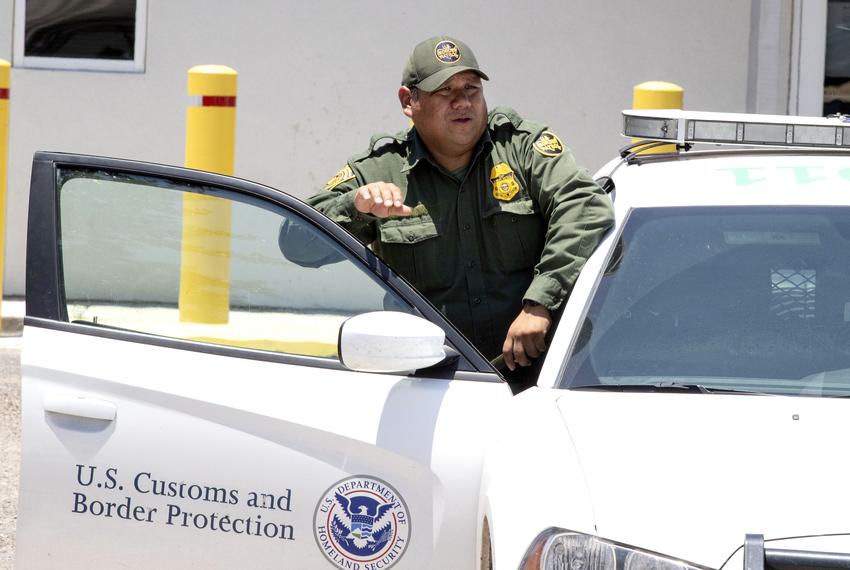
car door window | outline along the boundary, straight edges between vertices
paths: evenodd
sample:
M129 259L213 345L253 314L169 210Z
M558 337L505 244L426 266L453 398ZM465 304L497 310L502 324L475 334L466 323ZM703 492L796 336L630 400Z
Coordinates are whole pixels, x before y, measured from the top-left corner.
M149 176L120 174L105 170L69 168L58 171L61 275L67 320L182 339L299 355L336 358L339 325L348 317L365 312L389 309L412 312L411 307L353 258L352 254L296 213L265 201L219 188ZM300 264L287 259L281 251L278 238L281 227L298 225L296 240L304 240L300 247L325 260L322 264Z

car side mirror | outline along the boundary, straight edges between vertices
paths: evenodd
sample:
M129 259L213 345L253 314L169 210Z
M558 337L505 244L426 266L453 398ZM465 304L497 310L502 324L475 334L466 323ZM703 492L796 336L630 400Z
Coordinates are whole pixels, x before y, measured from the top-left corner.
M391 311L380 311L360 314L348 319L341 324L339 333L338 352L341 363L351 370L367 372L405 373L432 366L446 359L446 354L444 346L445 334L441 328L427 320L411 314Z

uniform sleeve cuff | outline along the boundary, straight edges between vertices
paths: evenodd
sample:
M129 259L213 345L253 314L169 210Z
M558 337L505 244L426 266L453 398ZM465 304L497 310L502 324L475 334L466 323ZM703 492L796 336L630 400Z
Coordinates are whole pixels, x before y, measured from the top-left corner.
M545 275L537 275L523 296L523 301L533 301L545 307L550 311L554 311L558 309L566 296L566 292L559 282L552 278Z
M351 231L355 231L369 224L378 218L371 215L362 213L357 210L354 205L354 201L355 195L353 190L345 193L339 203L338 215L331 218L338 223L346 223L348 227Z

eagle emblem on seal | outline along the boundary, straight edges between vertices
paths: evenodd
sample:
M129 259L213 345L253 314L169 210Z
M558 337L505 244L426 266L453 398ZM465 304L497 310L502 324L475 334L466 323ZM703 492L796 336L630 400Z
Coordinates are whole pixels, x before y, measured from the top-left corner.
M356 547L362 548L371 543L383 543L389 539L383 535L391 528L391 520L387 519L386 514L392 509L393 505L389 503L381 504L373 498L362 496L356 496L350 499L339 493L335 493L335 499L342 508L334 513L334 529L340 531L340 535L346 533L345 538L352 539Z

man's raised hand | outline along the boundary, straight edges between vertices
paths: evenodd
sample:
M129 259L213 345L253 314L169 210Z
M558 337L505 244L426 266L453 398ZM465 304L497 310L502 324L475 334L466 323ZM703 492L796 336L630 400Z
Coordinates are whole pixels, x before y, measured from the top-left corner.
M354 206L359 212L370 214L376 217L381 218L392 216L410 216L412 208L403 204L403 197L401 191L395 184L383 182L374 182L360 187L355 192Z

